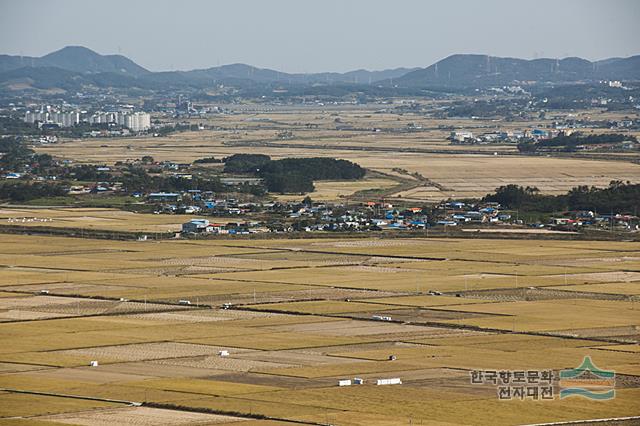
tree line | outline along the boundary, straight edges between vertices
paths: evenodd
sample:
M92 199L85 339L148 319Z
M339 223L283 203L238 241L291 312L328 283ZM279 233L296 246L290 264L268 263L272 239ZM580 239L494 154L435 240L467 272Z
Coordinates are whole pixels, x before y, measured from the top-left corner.
M567 193L560 195L542 195L537 187L524 187L512 184L497 188L495 193L486 195L482 200L486 202L497 202L508 209L517 209L524 212L537 212L550 213L564 211L577 211L584 210L598 212L602 214L615 213L637 214L640 209L640 184L625 183L621 181L612 181L607 188L600 188L585 186L579 186L572 189Z
M22 181L10 182L6 181L4 182L0 182L0 200L9 200L15 202L22 202L34 199L59 196L67 195L68 188L61 184L48 182L26 182Z
M518 145L519 152L535 152L539 150L559 149L566 152L572 152L577 150L580 145L609 145L618 144L627 141L637 142L637 138L631 135L615 133L605 134L591 134L587 135L577 132L569 135L561 134L552 138L546 139L542 139L536 142L532 141L527 141Z
M314 180L355 180L363 178L367 171L358 164L345 160L321 157L313 158L289 158L277 160L272 160L268 155L260 154L235 154L225 159L224 171L228 173L249 173L263 178L265 186L269 192L286 193L305 193L314 191Z

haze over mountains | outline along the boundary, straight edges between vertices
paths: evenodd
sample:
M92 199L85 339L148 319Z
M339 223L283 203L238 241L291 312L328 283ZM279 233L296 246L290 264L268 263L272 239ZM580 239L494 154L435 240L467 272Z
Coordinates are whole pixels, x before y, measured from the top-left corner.
M529 81L572 82L594 80L635 80L640 78L640 55L627 58L614 58L593 62L580 58L572 57L561 59L551 59L547 58L528 60L513 58L504 58L473 54L456 54L448 57L426 68L410 72L395 81L398 85L415 86L463 85L479 87L507 84L516 81L525 82Z
M640 55L627 58L614 58L593 62L579 58L525 60L473 54L458 54L447 57L426 68L398 68L379 71L357 70L344 73L288 73L241 64L226 65L199 70L156 72L149 71L122 55L101 55L87 48L79 46L69 46L41 57L31 57L0 55L0 84L4 89L13 90L28 88L77 90L84 86L154 89L173 87L205 88L218 84L234 85L300 85L345 84L353 85L372 84L391 87L425 88L432 87L469 88L507 85L525 82L573 82L603 80L640 80Z
M87 48L79 46L69 46L41 57L0 55L0 72L12 70L24 67L55 67L69 71L81 73L100 73L107 72L120 73L136 77L151 73L149 71L122 55L101 55Z

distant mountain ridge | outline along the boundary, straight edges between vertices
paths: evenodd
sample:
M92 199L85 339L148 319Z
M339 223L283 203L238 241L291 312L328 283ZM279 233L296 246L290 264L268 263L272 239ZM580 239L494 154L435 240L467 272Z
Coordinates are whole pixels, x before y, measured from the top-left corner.
M136 76L141 76L151 72L126 57L121 55L101 55L87 48L79 46L70 46L44 56L40 59L49 66L53 66L71 71L84 73L88 72L92 73L107 72L121 73Z
M179 83L200 85L206 82L230 80L248 80L260 83L272 83L277 82L302 84L323 83L370 83L398 77L418 68L401 68L378 71L370 71L362 69L343 73L326 73L294 74L268 69L259 68L244 64L232 64L204 69L187 71L175 71L151 72L122 55L101 55L88 48L79 46L69 46L41 57L0 55L0 73L14 71L19 69L53 67L82 74L114 73L148 80L149 83L170 83L172 79ZM32 71L24 71L25 75L39 74ZM15 72L10 75L16 76Z
M244 79L260 83L311 84L318 83L338 83L367 84L402 76L417 68L399 68L379 71L357 70L344 73L331 72L317 73L287 73L238 63L198 70L155 73L165 76L178 75L200 81L205 80L223 81L230 79Z
M593 62L580 58L572 57L561 59L552 59L546 58L529 60L513 58L492 57L487 55L467 54L456 54L439 61L428 67L410 72L396 79L393 83L401 86L414 87L429 86L482 87L534 81L539 82L573 82L602 79L609 80L640 80L640 55L627 58L614 58Z
M26 67L54 67L69 71L81 73L102 73L106 72L117 73L136 77L151 73L149 71L122 55L101 55L87 48L79 46L67 46L67 47L40 57L0 55L0 71L8 71L19 68Z
M577 82L603 79L614 80L640 80L640 55L627 58L612 58L594 62L579 58L525 60L525 59L495 57L475 54L458 54L447 57L426 68L400 68L377 71L370 71L362 69L341 73L334 72L314 73L288 73L242 64L232 64L198 70L153 72L148 70L122 55L101 55L87 48L79 46L69 46L39 58L7 55L0 55L0 88L15 90L26 88L76 90L86 86L155 89L178 87L206 88L221 83L246 87L258 85L306 85L345 84L350 85L375 84L380 86L408 88L472 88L518 84L529 82Z

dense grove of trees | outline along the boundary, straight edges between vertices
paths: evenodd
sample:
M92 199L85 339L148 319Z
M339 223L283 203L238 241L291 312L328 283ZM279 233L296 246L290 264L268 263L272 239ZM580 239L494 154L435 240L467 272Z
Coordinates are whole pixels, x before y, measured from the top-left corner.
M25 165L30 163L35 151L28 148L17 138L9 137L11 138L6 138L0 139L0 154L3 154L0 158L0 169L12 171L21 171Z
M23 135L37 135L41 133L40 129L34 124L26 123L22 120L14 117L4 116L0 116L0 135L4 134Z
M60 184L55 184L48 182L37 182L33 183L17 181L15 182L0 182L0 200L9 200L15 202L22 202L38 198L49 197L62 196L67 193L67 188Z
M633 185L628 183L626 184L620 181L613 181L607 188L601 189L585 186L580 186L573 189L567 194L567 202L571 209L576 210L593 210L601 213L618 212L633 214L640 212L640 184Z
M523 142L518 143L517 147L520 153L533 153L537 151L538 147L536 142L528 140Z
M447 116L452 117L490 117L499 116L508 117L513 115L517 115L522 111L527 108L525 102L515 99L507 100L478 101L472 102L458 102L451 106L447 111Z
M221 163L224 161L221 159L216 159L216 158L212 156L213 157L208 157L200 159L196 159L193 163L194 164L208 164L217 163Z
M339 160L331 158L288 158L269 162L262 165L258 173L265 181L268 191L283 193L297 193L312 192L314 189L313 180L354 180L362 178L365 174L365 170L359 165L346 160Z
M263 165L260 170L260 174L299 174L310 177L313 180L353 180L362 178L365 174L365 170L359 165L349 161L330 158L287 158L284 159L272 161Z
M271 160L269 156L261 154L236 154L226 158L224 171L231 173L253 173L263 178L268 191L282 193L302 193L314 191L313 180L353 180L362 178L365 174L365 170L359 165L346 160L339 160L331 158L290 158L278 160Z
M483 201L498 202L504 207L511 209L517 209L523 211L552 212L566 210L567 208L566 200L561 196L558 197L549 195L544 195L540 194L538 188L529 186L523 187L513 184L499 187L494 194L489 194L483 198Z
M557 196L540 194L538 189L534 187L523 187L511 184L497 188L495 193L484 196L483 201L498 202L505 207L525 211L550 213L568 210L590 210L604 214L612 212L635 214L640 211L640 184L632 184L619 181L612 181L608 187L603 189L585 186L580 186L572 189L566 194Z
M632 135L618 134L613 133L609 134L593 134L585 135L581 133L573 133L570 135L559 135L555 137L534 142L528 141L518 145L519 152L533 152L550 148L554 148L569 152L574 151L581 145L601 145L618 144L624 141L632 141L637 142L637 138Z
M229 173L255 173L265 164L271 161L271 159L268 155L258 154L235 154L226 158L225 163L224 172Z
M313 192L315 188L312 179L308 176L295 172L289 173L267 173L262 175L266 187L269 192L284 193L302 193Z
M0 153L5 153L13 149L14 149L20 145L20 141L14 137L6 137L4 138L0 138Z
M565 135L559 135L549 139L539 141L537 145L545 147L556 147L558 146L573 147L580 145L611 144L620 143L628 140L637 141L635 137L631 135L617 134L594 134L584 135L580 133L573 133L567 136Z
M6 171L19 172L25 171L29 166L32 172L37 173L45 171L54 165L55 162L51 156L47 154L37 154L31 149L25 146L19 138L10 137L0 139L0 170Z

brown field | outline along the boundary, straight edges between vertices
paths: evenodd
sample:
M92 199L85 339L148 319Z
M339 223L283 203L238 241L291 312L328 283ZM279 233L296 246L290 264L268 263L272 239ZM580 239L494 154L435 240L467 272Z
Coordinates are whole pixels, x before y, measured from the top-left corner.
M158 232L179 232L183 223L199 216L187 215L162 215L138 214L121 210L101 208L40 208L36 209L22 208L0 208L0 225L37 226L92 229L116 231L147 232L151 233ZM217 222L226 222L223 217Z
M225 416L197 413L179 412L170 410L142 407L130 407L126 408L121 408L101 410L97 412L93 411L37 417L36 419L58 423L77 425L96 426L129 425L133 424L143 426L152 426L160 424L167 425L200 425L229 424L234 422L243 421L244 419Z
M0 419L1 424L78 424L85 425L278 424L277 419L346 425L386 425L415 423L470 424L505 425L640 415L640 321L637 284L640 271L640 243L548 240L420 239L227 240L140 242L0 234L0 337L5 344L0 351ZM470 370L563 369L576 367L588 355L598 367L617 372L616 398L596 403L579 397L542 401L498 400L495 386L470 384ZM225 415L128 405L145 401L221 413ZM363 377L365 385L338 388L338 379ZM375 379L401 377L403 385L375 386ZM250 413L275 417L271 422L243 418ZM217 270L186 270L193 265L214 265ZM426 294L429 289L445 293L439 296ZM178 300L191 300L191 306L179 305ZM31 395L15 391L41 392L47 395ZM383 321L373 316L390 316L392 321ZM93 398L73 400L69 395ZM223 310L222 303L236 304Z

